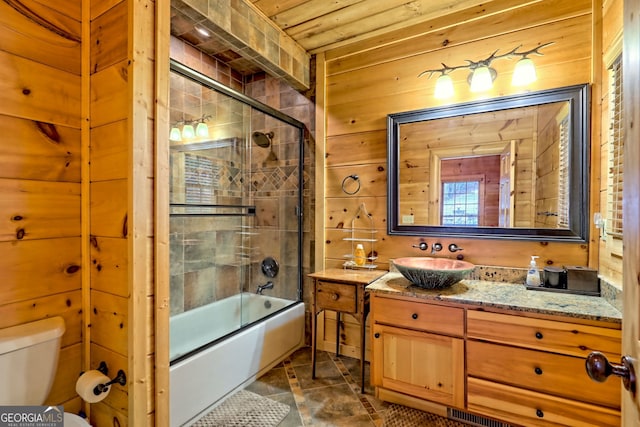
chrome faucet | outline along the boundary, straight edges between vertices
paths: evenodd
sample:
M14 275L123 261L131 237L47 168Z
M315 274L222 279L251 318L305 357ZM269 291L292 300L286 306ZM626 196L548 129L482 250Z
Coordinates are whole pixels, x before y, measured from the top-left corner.
M425 242L421 242L417 245L412 245L413 248L418 248L423 251L428 249L428 244Z
M442 244L438 242L439 243L435 243L432 245L432 249L431 254L435 254L443 249L443 248Z
M258 294L262 294L265 289L271 289L274 287L274 283L272 281L268 281L266 284L262 285L258 285L256 293Z
M458 251L462 251L464 249L460 247L459 247L454 243L450 243L452 244L449 244L448 248L450 252L454 253Z

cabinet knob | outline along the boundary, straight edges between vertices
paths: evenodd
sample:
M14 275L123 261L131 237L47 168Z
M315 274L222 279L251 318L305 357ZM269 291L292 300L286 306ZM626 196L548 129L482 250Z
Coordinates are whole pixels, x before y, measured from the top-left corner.
M413 318L411 319L415 319L414 320L418 318L418 314L417 313L413 313L411 317Z
M536 411L536 416L540 418L543 418L544 416L544 412L542 410L538 409Z
M541 339L543 338L543 334L541 332L537 332L536 331L535 336L537 339Z
M338 293L334 293L332 296L332 300L335 301L337 301L339 299L339 295Z
M536 366L534 370L537 375L542 375L543 372L541 368Z
M380 337L380 333L375 333L374 336L375 338L379 338Z

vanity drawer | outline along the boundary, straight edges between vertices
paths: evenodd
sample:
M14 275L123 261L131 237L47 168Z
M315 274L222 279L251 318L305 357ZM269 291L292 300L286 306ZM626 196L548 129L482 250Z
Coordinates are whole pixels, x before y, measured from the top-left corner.
M374 294L372 300L372 304L374 304L374 321L377 323L386 324L398 327L404 327L419 330L439 333L456 336L464 336L464 310L460 308L442 306L425 303L385 298Z
M357 313L357 297L356 299L357 286L349 284L323 281L319 279L316 286L316 303L319 309L325 309L349 313Z
M603 383L594 382L586 373L584 358L556 354L483 342L467 340L467 371L469 376L485 378L489 380L594 404L607 406L616 409L620 409L620 379L612 378Z
M467 331L468 337L561 353L585 358L592 351L600 351L604 353L611 359L619 359L621 350L621 331L616 329L524 317L473 310L469 310L467 314Z
M613 426L617 427L621 425L620 411L547 395L475 378L468 378L467 383L468 396L467 396L468 410L477 413L500 419L517 425L536 426L553 426L562 425L576 427L598 427Z

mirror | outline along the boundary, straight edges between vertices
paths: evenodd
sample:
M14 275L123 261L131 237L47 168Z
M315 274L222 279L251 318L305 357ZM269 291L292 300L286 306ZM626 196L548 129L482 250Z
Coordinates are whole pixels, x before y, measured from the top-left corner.
M388 115L388 231L389 235L448 236L572 241L585 243L588 239L589 137L589 89L587 84Z

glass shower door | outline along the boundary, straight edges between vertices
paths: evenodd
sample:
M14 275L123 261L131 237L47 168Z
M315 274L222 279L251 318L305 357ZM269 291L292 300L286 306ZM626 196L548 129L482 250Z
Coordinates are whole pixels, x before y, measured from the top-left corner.
M170 249L171 360L181 357L301 300L301 279L302 136L303 128L292 119L253 100L220 85L179 64L172 62L170 108L171 115L170 152Z

